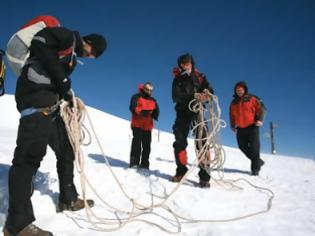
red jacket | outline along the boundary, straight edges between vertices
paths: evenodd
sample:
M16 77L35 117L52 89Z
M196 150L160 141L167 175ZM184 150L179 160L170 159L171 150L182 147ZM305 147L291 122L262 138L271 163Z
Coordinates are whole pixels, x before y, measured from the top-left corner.
M130 110L132 113L131 127L134 128L140 128L146 131L150 131L153 129L154 125L153 119L157 120L159 115L159 109L158 105L156 101L153 97L149 96L148 96L142 91L142 87L140 84L139 89L139 93L136 94L132 96L130 104Z
M245 128L250 126L254 124L258 120L262 121L264 116L264 109L263 109L261 104L255 95L245 94L242 98L238 98L238 97L233 100L230 105L230 124L232 128Z

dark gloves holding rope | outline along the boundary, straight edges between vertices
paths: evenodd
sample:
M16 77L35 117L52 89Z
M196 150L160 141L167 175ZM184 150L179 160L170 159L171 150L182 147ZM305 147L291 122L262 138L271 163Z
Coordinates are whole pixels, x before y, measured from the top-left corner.
M64 100L68 102L69 103L69 107L72 108L73 108L74 104L73 105L73 100L74 98L72 90L68 90L65 94L64 96Z
M195 93L194 96L194 98L203 103L208 101L211 96L210 92L208 91L210 90L204 89L203 92L199 93Z
M61 99L64 98L65 98L67 92L68 93L70 91L71 87L71 80L68 78L64 78L62 81L57 84L57 91Z

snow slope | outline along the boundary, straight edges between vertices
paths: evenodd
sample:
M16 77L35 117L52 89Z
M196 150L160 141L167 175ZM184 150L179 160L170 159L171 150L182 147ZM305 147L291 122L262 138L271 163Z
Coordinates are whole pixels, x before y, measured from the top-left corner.
M249 162L238 149L224 147L227 155L224 167L224 180L244 178L254 185L270 189L274 194L271 210L266 213L235 221L225 222L182 223L179 235L267 235L315 235L315 166L314 161L306 159L262 154L265 163L259 177L249 175ZM95 109L88 109L109 162L122 187L136 202L150 206L152 195L162 197L170 193L177 185L168 180L175 172L175 166L172 147L173 135L171 134L154 130L152 143L150 175L146 176L128 168L131 137L130 125L127 121ZM223 220L238 217L265 210L270 196L266 191L260 191L245 182L237 182L238 189L234 188L222 181L211 181L211 189L200 189L194 185L199 180L196 169L173 195L165 203L173 212L187 218L209 220ZM34 180L35 186L35 191L32 197L35 214L37 218L35 224L58 235L169 235L166 232L154 226L140 222L131 222L117 231L109 232L96 231L87 221L85 211L56 213L55 208L58 197L58 181L55 166L55 158L53 152L49 149ZM0 229L4 224L8 203L7 175L14 151L19 115L16 110L13 96L7 95L0 98L1 113L0 120ZM123 194L108 168L94 137L91 145L83 148L85 155L85 171L89 179L100 196L112 206L130 212L132 204ZM156 209L155 214L144 214L140 218L146 220L151 220L173 232L177 230L173 216L166 211L161 209ZM102 217L116 218L115 212L108 210L90 189L87 196L96 200L95 212ZM191 140L189 149L190 163L194 158L194 149ZM79 176L76 172L75 181L79 192L81 188ZM161 198L154 197L154 203L161 202ZM108 224L102 227L111 228Z

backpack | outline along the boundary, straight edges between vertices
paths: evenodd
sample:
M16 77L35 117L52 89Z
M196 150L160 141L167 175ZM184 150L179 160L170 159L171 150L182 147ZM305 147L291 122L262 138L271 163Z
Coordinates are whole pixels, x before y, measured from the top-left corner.
M4 95L5 92L4 87L4 82L6 74L6 68L3 60L3 56L5 55L4 51L0 49L0 96Z
M257 99L260 104L262 113L262 117L264 120L265 115L266 117L267 109L262 99L259 97L255 95L251 95L253 96ZM259 117L255 117L256 121L258 118Z
M19 77L21 73L22 68L29 56L29 48L32 40L35 34L41 30L47 27L59 27L60 25L59 20L52 16L47 15L43 15L34 18L28 22L18 31L11 37L7 45L6 55L9 65L16 76Z

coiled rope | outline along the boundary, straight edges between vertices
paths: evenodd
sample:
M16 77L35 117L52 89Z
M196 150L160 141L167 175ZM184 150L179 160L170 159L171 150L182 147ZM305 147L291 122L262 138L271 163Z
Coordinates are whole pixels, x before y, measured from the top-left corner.
M182 223L217 222L225 222L238 220L264 213L270 210L274 195L271 190L254 185L245 179L227 180L224 183L238 189L242 188L234 184L238 182L243 181L256 189L270 195L266 209L242 216L226 219L205 220L201 219L190 219L178 214L165 204L169 199L178 189L189 175L202 163L209 174L215 170L223 174L223 166L225 155L222 146L217 144L215 140L220 129L224 125L224 121L220 120L221 111L219 105L217 97L211 94L207 103L216 107L208 109L211 113L209 120L201 120L204 115L204 106L196 100L190 104L191 109L199 113L199 123L195 124L193 130L197 130L198 127L202 127L201 130L207 130L207 135L200 133L196 138L197 143L201 142L204 144L198 148L196 152L196 158L191 167L179 183L168 193L164 192L164 196L158 196L152 193L151 188L151 203L148 205L144 205L138 202L127 194L110 165L96 132L88 112L83 102L78 98L73 99L73 108L70 108L68 103L64 102L60 107L60 112L65 124L70 142L73 148L75 156L75 165L80 175L80 179L82 194L85 204L85 210L87 218L87 222L90 223L95 230L107 232L118 230L127 224L133 222L142 222L156 227L170 234L180 233ZM84 156L81 148L84 138L84 133L82 129L87 130L83 124L86 116L94 136L104 159L107 167L113 177L121 192L131 204L131 209L127 210L118 208L107 202L96 190L89 180L85 173ZM92 208L87 204L86 197L87 188L89 188L107 209L116 216L115 218L103 217L98 216ZM157 216L171 225L175 229L171 230L151 220L143 219L149 214ZM167 217L156 212L157 209L161 209L170 216ZM210 160L206 158L211 149L213 153ZM206 123L211 123L211 129L205 129ZM160 202L155 203L157 198Z

